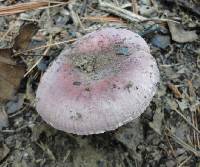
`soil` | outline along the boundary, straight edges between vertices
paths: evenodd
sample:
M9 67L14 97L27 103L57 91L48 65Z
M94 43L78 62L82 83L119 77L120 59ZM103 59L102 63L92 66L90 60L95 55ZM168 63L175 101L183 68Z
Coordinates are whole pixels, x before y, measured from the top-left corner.
M77 0L55 6L49 6L0 17L0 114L0 167L121 167L172 167L179 166L196 167L200 166L200 140L199 136L200 114L200 28L199 14L191 8L199 6L199 1L189 0L190 6L182 8L183 0L177 0L177 5L168 0L146 0L130 1L126 0L104 1L132 13L136 2L137 3L138 15L146 16L149 20L136 22L119 12L109 10L100 6L100 1ZM80 136L70 134L59 131L48 125L44 122L35 110L35 94L40 78L51 63L65 47L70 47L71 43L80 37L102 27L108 27L125 28L138 33L144 37L151 49L151 53L155 58L159 67L161 79L158 90L150 105L138 119L113 131L98 135ZM29 2L28 0L0 0L0 6L6 6ZM94 69L87 65L86 71L89 72ZM180 26L175 23L171 24L172 20L180 23ZM17 74L13 76L13 69ZM89 64L93 65L93 59Z

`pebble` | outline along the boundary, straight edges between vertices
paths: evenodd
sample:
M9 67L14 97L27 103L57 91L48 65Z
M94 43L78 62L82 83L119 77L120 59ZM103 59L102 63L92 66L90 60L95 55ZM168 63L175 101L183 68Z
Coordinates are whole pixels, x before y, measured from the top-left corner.
M144 16L150 17L151 16L156 14L156 11L154 7L143 5L145 6L141 6L139 10L141 15Z
M170 37L166 35L160 35L159 34L155 35L152 39L151 42L153 45L153 46L163 49L165 49L169 46L167 45L170 45Z
M24 95L22 94L20 94L12 100L9 101L6 105L6 111L8 114L12 114L16 112L17 111L22 108L24 101Z
M172 160L170 160L166 162L166 166L169 167L175 167L176 166L176 162Z

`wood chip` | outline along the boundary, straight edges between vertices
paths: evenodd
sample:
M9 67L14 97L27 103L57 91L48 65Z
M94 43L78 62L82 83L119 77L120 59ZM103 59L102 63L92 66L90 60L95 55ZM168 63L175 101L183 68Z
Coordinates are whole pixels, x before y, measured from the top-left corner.
M35 9L37 9L43 7L48 6L48 2L46 1L47 2L41 1L42 2L36 1L34 2L30 2L18 4L9 6L0 7L0 16L11 15L11 14L15 14L28 11Z

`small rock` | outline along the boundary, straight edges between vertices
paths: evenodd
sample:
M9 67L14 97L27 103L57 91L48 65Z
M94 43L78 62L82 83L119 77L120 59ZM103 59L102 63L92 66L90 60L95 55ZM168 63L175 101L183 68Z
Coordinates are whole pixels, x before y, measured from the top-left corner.
M166 35L162 35L156 34L158 35L155 35L151 41L152 44L156 47L163 49L167 48L167 47L170 43L170 37Z
M68 16L70 15L70 12L67 10L63 8L62 8L60 12L61 15Z
M22 19L31 19L32 15L25 13L21 13L20 15L19 13L19 18Z
M58 16L56 17L55 17L54 21L55 19L55 24L58 26L63 26L64 27L66 25L70 18L67 16L62 17L64 16Z
M166 162L166 166L169 167L175 167L176 166L176 162L172 160L170 160Z
M6 112L9 114L15 113L17 111L22 108L22 106L24 102L24 95L23 94L19 94L19 95L14 98L14 99L9 101L6 105Z
M140 14L143 16L148 16L146 17L154 15L156 12L155 8L154 7L143 5L145 6L141 6L139 10Z
M43 72L47 69L49 62L49 60L48 59L44 59L44 58L39 62L41 63L37 64L38 69L42 71Z

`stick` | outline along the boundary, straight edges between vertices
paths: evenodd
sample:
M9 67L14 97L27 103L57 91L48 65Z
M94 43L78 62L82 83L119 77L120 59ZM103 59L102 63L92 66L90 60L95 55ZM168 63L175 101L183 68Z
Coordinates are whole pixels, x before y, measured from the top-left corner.
M127 10L121 8L113 4L105 2L103 2L100 0L99 1L99 5L100 9L110 13L114 14L123 18L130 21L134 22L145 21L147 18L144 17L133 13Z
M165 22L170 21L168 22L173 22L180 23L178 22L170 19L156 18L147 18L134 13L122 8L115 5L111 3L103 2L101 1L103 0L98 0L100 9L109 13L111 13L120 17L124 19L128 20L132 22L141 22L152 21L159 22L157 21L161 22L159 21Z

